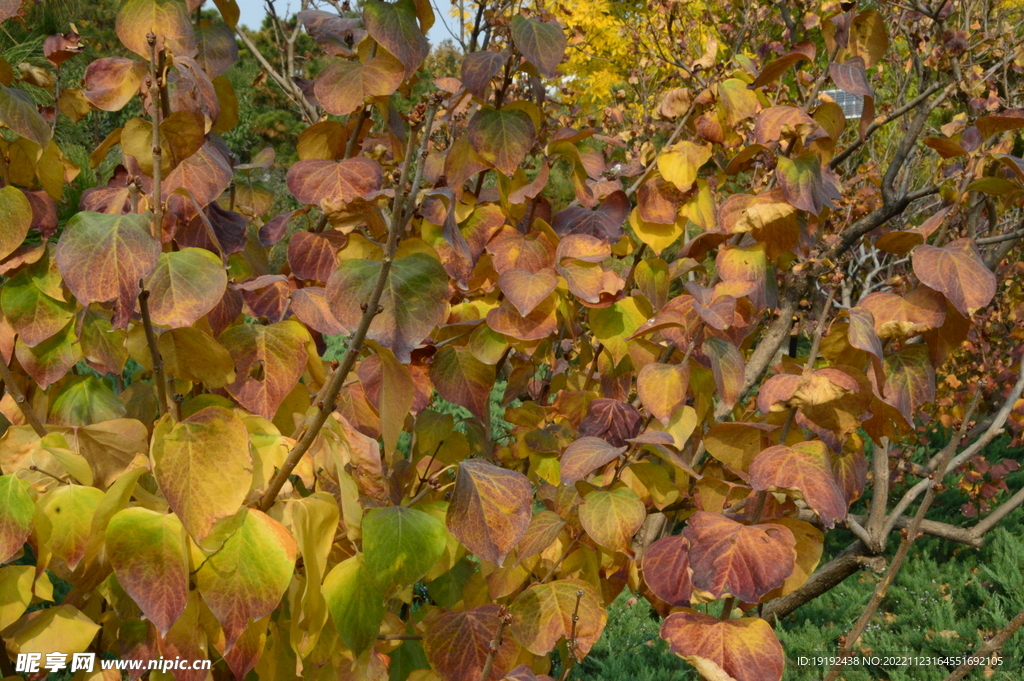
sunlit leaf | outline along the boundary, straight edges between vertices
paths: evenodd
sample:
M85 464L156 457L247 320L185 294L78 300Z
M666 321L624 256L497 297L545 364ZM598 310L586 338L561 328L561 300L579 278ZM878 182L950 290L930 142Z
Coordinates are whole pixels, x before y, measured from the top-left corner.
M118 10L115 27L119 39L130 50L147 60L151 59L151 48L147 37L150 33L156 36L154 49L158 53L166 47L177 47L193 37L192 23L185 3L180 0L124 0Z
M391 507L371 510L362 520L364 562L371 576L383 593L389 594L396 588L410 585L422 578L445 552L447 534L443 524L428 513L403 507Z
M77 485L54 487L39 499L35 517L36 530L44 545L56 556L64 560L72 571L76 568L84 555L91 528L92 517L104 495L99 489Z
M247 509L240 524L205 561L195 574L196 583L204 601L216 617L224 631L226 649L230 649L245 630L249 620L259 620L274 611L288 587L294 570L297 551L295 541L284 526L258 510Z
M249 489L252 472L252 459L249 449L249 436L244 424L234 413L222 407L208 407L175 424L166 419L159 422L154 430L151 454L154 466L154 475L167 501L191 536L199 542L205 538L216 521L237 512Z
M235 362L236 380L225 388L238 402L251 411L268 419L272 419L281 403L297 384L304 371L308 354L306 349L309 336L308 331L300 324L292 319L268 325L256 324L240 324L231 327L218 337L218 341L228 350Z
M784 492L805 500L818 515L825 527L833 527L835 522L846 517L846 500L835 479L829 452L825 444L818 439L791 445L775 445L764 450L754 459L749 468L750 482L754 489Z
M327 575L323 584L323 591L332 618L341 640L356 654L360 654L375 642L385 614L384 598L373 581L368 568L364 565L362 554L357 554L336 565Z
M227 283L227 274L220 259L208 250L196 248L186 248L175 252L161 253L155 268L147 279L146 286L150 293L149 305L152 322L160 326L175 328L189 326L216 306L222 297Z
M512 618L511 630L516 639L527 649L536 655L548 655L563 637L569 638L575 630L576 641L575 649L581 657L587 654L603 632L608 616L607 611L602 607L600 597L590 583L577 579L563 579L540 584L534 584L517 597L510 607ZM579 621L574 622L574 615Z
M588 535L600 545L618 552L630 553L630 543L634 534L639 530L646 518L646 508L634 491L627 487L619 487L610 491L597 490L585 495L583 503L579 510L580 521Z
M913 270L922 283L944 294L962 315L969 317L977 310L989 304L996 292L996 277L982 259L973 239L958 239L942 247L937 247L925 244L916 248L912 255Z
M671 650L695 667L704 678L716 681L781 681L785 664L784 652L771 627L767 622L759 618L719 619L687 608L670 615L662 625L661 635L669 644Z
M402 63L388 53L383 51L365 63L337 59L331 62L318 75L314 84L314 92L321 106L332 114L339 115L346 115L363 107L368 98L385 97L393 93L403 81L405 73Z
M22 481L14 475L2 475L0 479L0 564L5 563L21 550L32 529L35 506Z
M572 484L583 479L592 472L618 458L628 448L624 446L614 447L605 440L598 437L582 437L570 444L565 450L561 459L561 481L566 484Z
M148 620L152 621L164 636L185 610L188 598L189 584L187 542L185 530L175 514L164 514L138 507L121 510L111 518L106 530L106 551L119 583L139 606Z
M790 530L780 525L764 524L750 526L742 524L718 514L698 511L688 518L683 534L690 543L689 556L693 585L719 598L726 594L731 594L746 602L757 602L762 595L782 584L793 571L795 560L795 540Z
M698 170L711 158L711 148L688 141L682 141L658 155L657 166L663 178L673 184L681 191L689 191L697 177Z

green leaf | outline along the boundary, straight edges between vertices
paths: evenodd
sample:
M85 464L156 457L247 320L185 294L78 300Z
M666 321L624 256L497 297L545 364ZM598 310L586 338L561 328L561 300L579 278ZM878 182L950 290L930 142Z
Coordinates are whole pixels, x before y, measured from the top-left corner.
M160 242L152 237L149 231L151 214L110 215L83 211L76 214L69 220L60 238L55 253L56 261L65 282L83 306L93 302L115 301L115 314L112 322L114 329L126 326L140 291L139 282L156 267L161 248Z
M148 620L152 621L164 636L183 613L188 601L189 584L187 542L185 530L177 516L135 507L120 511L111 518L105 530L107 555L122 588L139 606Z
M2 475L0 479L0 563L5 563L20 551L32 530L35 507L32 499L28 494L25 483L13 475Z
M5 258L21 246L31 225L33 214L31 205L23 192L16 187L8 186L0 189L0 224L3 228L0 232L0 259Z
M300 324L292 319L269 325L253 324L241 324L231 327L219 336L219 341L230 353L235 362L236 380L225 389L246 409L267 419L273 419L279 406L296 385L304 372L308 356L307 347L309 332Z
M370 325L367 337L392 350L400 363L410 363L410 352L442 321L448 296L448 276L442 265L434 258L423 253L416 253L394 261L379 303L383 308ZM332 311L342 325L355 330L364 312L359 307L368 300L377 280L381 263L369 260L353 259L342 263L327 282L327 294Z
M50 410L50 420L57 425L83 426L124 417L126 412L125 406L104 380L91 376L69 376L67 382L63 383L60 391L54 398Z
M469 140L472 147L481 157L507 176L512 177L533 145L536 131L533 121L527 113L521 109L507 108L499 110L487 106L480 109L469 122L468 129Z
M629 354L629 344L627 340L653 314L645 299L630 297L618 301L607 307L589 309L589 321L594 337L601 342L616 363Z
M566 48L566 41L564 32L556 22L543 22L517 14L512 18L511 25L512 37L515 45L528 61L534 65L544 75L550 78L555 76L557 67L563 58Z
M0 85L0 122L5 126L22 137L36 143L41 149L45 149L51 140L52 130L40 114L34 102L28 94L24 91Z
M173 328L189 326L212 310L220 301L227 285L227 274L221 261L213 252L200 248L185 248L180 251L161 253L155 266L145 285L150 292L149 304L151 317L155 325Z
M70 321L75 309L75 303L64 301L60 274L51 257L45 255L39 261L22 269L5 283L0 291L0 306L7 321L25 344L31 347L35 346L56 334Z
M447 527L463 545L481 558L501 566L505 558L527 532L531 518L533 488L528 479L521 473L504 469L482 460L473 459L460 462L455 486L447 513Z
M336 565L324 580L323 591L332 618L342 641L358 656L376 641L385 613L383 597L371 577L369 569L364 565L362 554L357 554Z
M442 523L431 515L419 510L402 507L390 507L368 511L362 521L364 564L382 593L389 594L395 590L413 584L424 576L443 555L446 547L447 533Z
M379 0L367 0L364 6L363 19L367 33L405 66L405 78L410 77L419 67L430 51L430 46L417 21L417 10L413 0L399 0L393 3Z
M200 594L223 628L226 648L230 649L245 630L250 619L258 620L272 613L279 604L293 575L297 550L296 543L285 527L265 514L255 509L245 509L240 525L227 538L221 547L208 557L196 574L196 580Z
M105 494L99 489L77 485L68 485L51 489L39 499L35 517L36 530L43 544L56 556L64 560L71 570L75 569L84 555L91 528L92 517Z
M156 480L171 508L179 517L191 536L197 541L202 541L217 520L235 514L246 497L252 476L252 459L249 448L249 437L244 423L231 411L222 407L208 407L175 424L166 417L158 422L154 429L151 452Z

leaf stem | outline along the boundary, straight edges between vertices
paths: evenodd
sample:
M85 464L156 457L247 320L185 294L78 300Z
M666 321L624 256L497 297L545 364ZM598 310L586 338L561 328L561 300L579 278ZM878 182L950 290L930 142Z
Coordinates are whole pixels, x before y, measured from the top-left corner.
M720 620L729 620L736 600L734 596L729 596L724 600L722 610L720 614Z

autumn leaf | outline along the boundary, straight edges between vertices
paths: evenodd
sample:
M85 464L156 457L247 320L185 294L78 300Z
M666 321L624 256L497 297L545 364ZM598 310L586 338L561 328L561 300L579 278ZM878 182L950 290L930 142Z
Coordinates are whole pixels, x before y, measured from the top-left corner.
M572 484L583 479L592 472L618 458L628 448L624 446L614 447L604 439L597 437L582 437L573 442L565 449L561 459L561 481L566 484Z
M249 437L244 424L234 413L222 407L212 405L175 424L166 419L159 422L154 430L151 453L154 464L154 476L169 504L193 538L202 542L218 519L232 515L237 512L249 489L252 472L252 460L249 449Z
M150 214L109 215L82 211L76 214L69 220L57 244L55 260L65 281L77 299L85 305L94 302L114 301L115 314L112 322L114 328L126 327L140 290L139 282L155 268L160 252L160 244L149 232Z
M431 622L423 641L424 650L432 668L437 670L446 681L494 681L502 678L515 662L519 653L519 646L513 637L506 635L502 637L500 648L494 651L489 676L481 677L491 651L491 647L500 625L502 614L502 607L493 603L457 612L444 613Z
M977 310L989 304L996 292L996 276L982 260L974 240L970 239L958 239L942 247L937 247L925 244L914 249L912 258L913 270L922 283L944 294L950 302L962 315L969 317Z
M719 619L687 608L670 615L662 625L661 635L669 644L671 650L691 664L707 679L743 681L781 681L784 669L785 657L781 646L768 623L760 618Z
M150 295L149 302L151 318L154 324L171 328L188 327L215 307L223 296L227 283L227 274L221 260L210 251L198 248L185 248L175 252L161 253L153 270L145 283Z
M658 156L657 167L663 178L673 184L681 191L689 191L697 177L698 170L711 158L712 148L687 141L678 143Z
M568 638L575 632L575 649L581 657L587 654L603 632L608 616L594 587L587 582L577 579L564 579L533 585L520 594L509 608L512 615L511 630L516 639L528 650L536 655L548 655L563 637Z
M429 43L421 31L417 21L417 10L413 0L399 0L395 2L387 2L380 0L367 0L363 9L363 18L366 29L370 36L404 65L406 78L412 75L419 67L429 52Z
M142 610L144 615L166 636L170 628L183 613L187 604L189 587L189 571L186 533L179 519L173 514L163 514L140 507L121 510L111 518L106 530L106 552L120 584Z
M512 17L511 26L512 38L515 45L528 61L535 66L544 75L550 78L554 77L558 64L562 61L566 48L566 39L560 26L553 22L544 22L533 19L529 19L517 14Z
M610 491L596 490L586 495L579 509L580 521L588 535L598 544L615 551L631 554L630 543L634 535L640 528L646 518L646 508L634 491L627 487L619 487Z
M508 554L524 536L530 524L531 512L532 487L527 478L520 473L500 468L483 460L467 460L459 463L455 486L447 513L447 527L463 545L481 558L501 566Z
M480 157L509 177L513 176L515 171L521 164L532 146L536 132L533 122L529 115L520 109L506 108L499 110L489 107L483 107L471 119L468 127L469 141Z
M365 198L380 189L382 182L382 171L378 163L372 160L359 157L337 161L318 159L310 159L297 162L288 170L286 180L289 190L300 203L319 205L325 199L339 200L344 203L349 203L359 198Z
M805 500L818 515L825 527L833 528L835 521L845 519L847 505L842 491L835 480L827 446L819 439L791 445L776 445L763 450L752 462L749 469L750 482L754 489L784 492Z
M671 535L658 540L649 545L643 552L642 565L644 581L654 594L672 606L689 606L693 587L688 570L689 562L689 543L684 535Z
M445 347L435 356L430 367L430 376L435 388L440 396L448 401L468 409L483 422L487 421L489 410L488 402L495 377L494 368L478 360L468 348Z
M714 513L698 511L689 517L683 534L689 542L689 565L693 572L692 580L694 586L710 593L717 598L730 594L746 602L754 603L765 593L781 585L794 569L795 555L795 540L790 530L779 525L767 524L748 526Z
M401 363L409 363L411 351L440 323L445 310L448 291L448 276L439 262L431 256L421 253L415 253L393 262L379 305L383 308L370 325L367 337L392 350ZM327 282L327 293L332 311L340 323L347 328L356 328L363 313L360 306L367 301L375 284L381 265L375 261L353 259L344 261Z
M272 420L281 403L297 384L306 367L308 331L296 321L288 320L269 325L255 324L240 324L231 327L218 337L220 344L228 350L235 362L236 380L225 388L242 405L254 413Z
M28 494L26 487L19 478L13 475L2 475L0 479L0 525L0 564L4 564L20 551L32 530L35 508L33 500Z
M295 540L283 525L258 510L246 509L239 524L205 560L196 572L195 579L200 594L221 625L225 638L225 650L230 650L245 630L249 620L259 620L274 611L288 587L294 570L297 551Z

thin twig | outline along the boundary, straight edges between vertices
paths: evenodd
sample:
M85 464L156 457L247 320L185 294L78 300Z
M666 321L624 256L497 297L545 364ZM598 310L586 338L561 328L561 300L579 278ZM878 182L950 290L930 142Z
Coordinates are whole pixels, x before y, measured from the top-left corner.
M492 670L495 658L502 644L503 633L506 625L511 621L511 617L504 605L500 607L498 615L499 619L499 623L493 639L489 645L488 654L481 672L480 681L488 681Z
M164 415L168 408L167 390L162 357L159 351L156 335L153 326L148 303L150 292L144 286L144 281L139 280L141 290L138 298L145 334L150 352L153 365L154 379L157 385L159 415Z
M272 479L259 502L259 508L264 511L269 509L295 467L313 443L330 414L334 411L336 398L362 349L369 328L376 315L382 311L379 306L401 235L402 229L399 213L403 212L403 206L396 205L391 217L388 238L380 268L374 288L365 304L363 315L350 341L344 357L318 397L318 409L311 422L288 454L285 461ZM428 109L421 150L424 156L429 136L429 131L436 107ZM409 157L404 165L398 191L401 192L410 167L415 159Z
M1009 622L1007 626L980 647L969 657L982 659L976 662L981 662L984 658L995 657L997 653L1011 636L1024 625L1024 609ZM978 665L966 662L948 676L944 681L960 681Z

